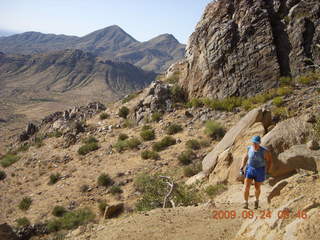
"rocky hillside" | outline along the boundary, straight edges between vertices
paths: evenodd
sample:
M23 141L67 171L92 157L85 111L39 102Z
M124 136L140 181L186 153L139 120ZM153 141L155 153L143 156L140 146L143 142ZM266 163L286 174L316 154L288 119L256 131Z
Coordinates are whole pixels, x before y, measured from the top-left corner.
M58 51L68 49L79 49L88 52L100 57L104 60L115 60L128 62L149 71L161 72L166 70L170 65L178 60L182 59L184 55L185 45L179 43L172 35L168 34L161 35L155 38L145 42L140 42L136 40L119 27L115 25L98 30L82 37L71 36L50 34L44 34L37 32L28 32L7 37L0 37L0 51L9 54L29 54L46 53L54 51Z
M180 66L176 66L176 70L183 69L180 81L192 96L205 96L221 98L228 96L237 96L252 95L264 90L279 86L279 78L285 76L296 76L310 68L312 64L320 65L320 37L319 33L320 23L320 6L319 1L315 0L306 1L302 0L277 0L269 1L265 0L249 1L219 0L209 4L188 43L186 52L187 60Z

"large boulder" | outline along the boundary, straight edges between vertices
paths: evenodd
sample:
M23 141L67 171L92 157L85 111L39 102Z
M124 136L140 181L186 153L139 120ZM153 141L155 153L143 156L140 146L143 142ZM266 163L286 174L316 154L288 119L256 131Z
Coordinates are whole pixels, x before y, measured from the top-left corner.
M18 239L17 235L13 232L13 230L8 224L4 223L5 224L0 224L0 239L3 240L18 240Z
M305 116L301 116L299 117L291 118L286 120L279 123L269 132L262 138L261 144L266 147L271 151L273 159L273 167L271 170L271 175L275 177L281 176L286 174L294 169L286 164L282 161L278 159L278 155L293 146L305 143L310 136L312 136L313 129L312 124L307 121Z
M186 184L191 184L205 176L209 176L209 175L216 166L218 162L218 156L229 148L231 148L235 151L243 151L245 148L245 146L241 147L240 144L245 145L249 144L249 140L253 135L257 134L262 135L271 124L271 112L263 108L257 108L252 110L248 113L234 126L229 130L223 138L207 156L203 159L202 164L202 170L199 174L194 176L187 180ZM236 168L235 166L240 165L238 157L234 166L232 166L232 170ZM232 178L235 178L235 169L232 172ZM251 127L256 123L261 123L256 125L252 129ZM219 164L219 168L222 168L223 163L221 163L221 167Z

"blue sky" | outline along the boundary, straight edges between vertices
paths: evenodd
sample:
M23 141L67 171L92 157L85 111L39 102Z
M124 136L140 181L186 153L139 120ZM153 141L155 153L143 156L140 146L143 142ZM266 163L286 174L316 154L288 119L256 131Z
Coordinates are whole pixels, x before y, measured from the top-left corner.
M51 33L82 36L91 32L114 24L118 25L135 38L140 41L146 41L160 34L167 33L172 33L181 43L186 43L188 38L193 31L202 14L205 7L211 0L2 0L0 6L0 29L10 30L18 32L31 31L37 31L45 33Z

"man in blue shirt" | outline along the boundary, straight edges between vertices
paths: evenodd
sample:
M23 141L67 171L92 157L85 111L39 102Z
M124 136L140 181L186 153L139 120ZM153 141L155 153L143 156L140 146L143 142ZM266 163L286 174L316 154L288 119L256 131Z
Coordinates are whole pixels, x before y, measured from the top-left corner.
M243 174L245 178L244 181L244 198L245 202L244 204L244 208L248 209L248 202L250 187L254 179L255 195L256 199L254 204L254 208L257 209L259 206L259 198L261 190L261 185L266 178L266 173L268 174L272 166L272 156L270 152L267 148L260 146L261 140L260 136L255 136L251 138L252 145L247 147L247 155L243 158L240 169L240 174ZM246 166L245 171L243 170Z

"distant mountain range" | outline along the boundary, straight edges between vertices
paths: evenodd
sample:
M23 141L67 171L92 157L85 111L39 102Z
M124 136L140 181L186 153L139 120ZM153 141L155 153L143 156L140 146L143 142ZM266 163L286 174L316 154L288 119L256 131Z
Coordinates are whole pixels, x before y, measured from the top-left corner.
M0 29L0 37L8 36L13 35L18 33L16 32L15 32L7 30Z
M111 100L140 89L149 84L157 75L153 72L148 72L128 63L114 62L107 60L103 61L98 59L95 55L81 50L62 50L55 52L45 53L30 55L7 55L0 52L0 97L15 97L32 96L32 93L42 93L47 96L56 93L72 96L73 92L78 92L84 96L98 96L102 99Z
M36 54L69 49L79 49L92 54L103 60L110 60L130 63L143 69L148 71L163 72L173 63L183 58L185 51L185 45L179 43L173 35L169 34L164 34L145 42L140 42L135 39L124 31L119 26L113 25L100 30L95 31L83 37L49 34L45 34L38 32L27 32L6 37L0 37L0 51L7 54Z

